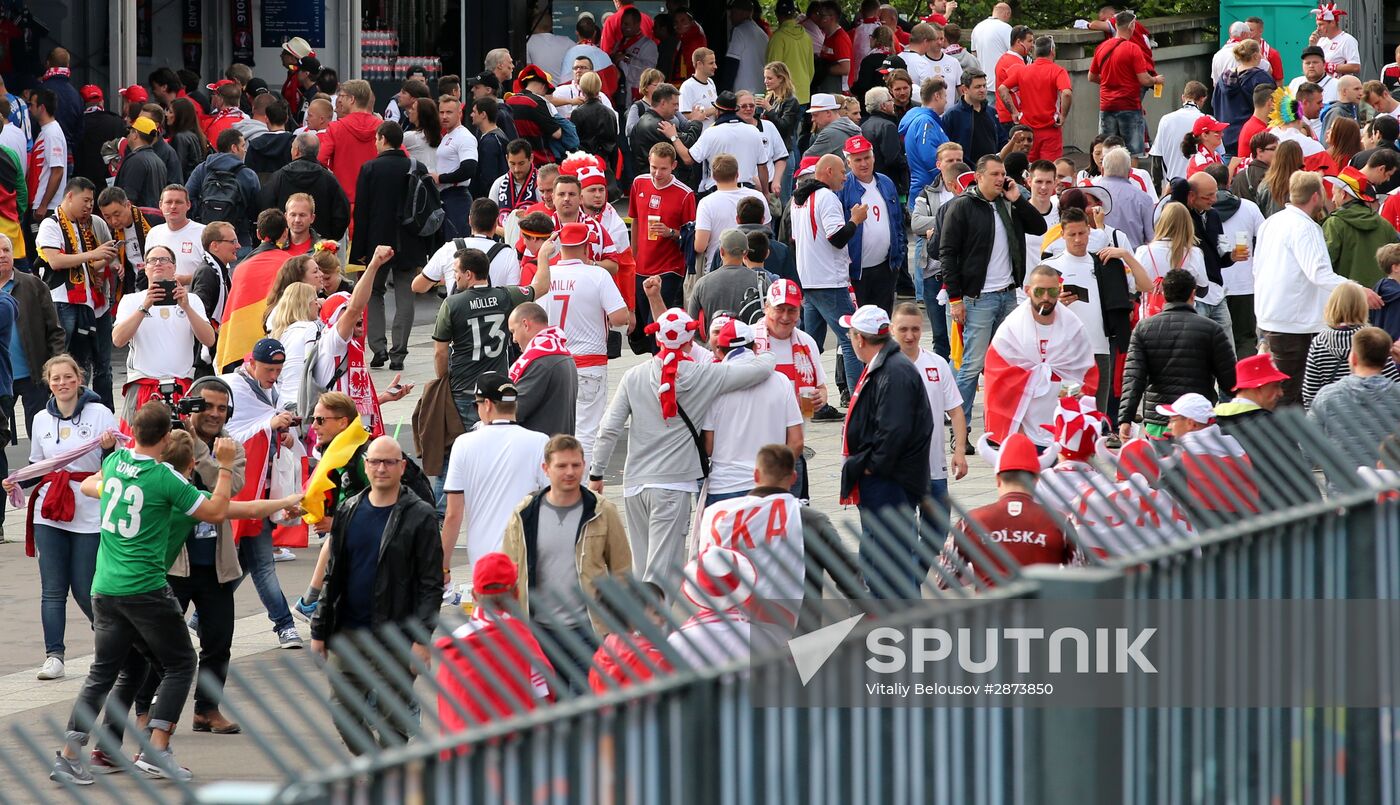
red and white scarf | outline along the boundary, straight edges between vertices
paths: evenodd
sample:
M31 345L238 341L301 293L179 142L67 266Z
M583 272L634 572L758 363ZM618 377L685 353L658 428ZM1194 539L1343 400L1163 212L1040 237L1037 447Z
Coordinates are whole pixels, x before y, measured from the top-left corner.
M520 357L510 367L508 373L510 380L514 383L518 383L533 361L543 357L554 355L572 355L568 349L566 336L560 328L551 326L542 330L531 339Z
M657 358L661 363L661 376L658 391L663 419L670 419L678 414L678 405L675 393L675 383L680 362L693 360L689 353L689 346L700 324L679 308L671 308L664 313L656 320L645 327L646 334L654 335L660 348Z
M346 393L354 402L363 423L375 438L384 434L381 411L373 381L364 358L365 353L364 324L360 335L351 337L348 343L345 370L336 384L336 390ZM322 303L321 317L325 327L333 327L348 306L350 294L338 291Z

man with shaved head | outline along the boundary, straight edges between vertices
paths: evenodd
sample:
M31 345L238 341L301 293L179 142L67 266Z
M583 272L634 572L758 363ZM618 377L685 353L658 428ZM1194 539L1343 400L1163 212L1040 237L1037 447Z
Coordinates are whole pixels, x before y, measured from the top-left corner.
M363 460L370 487L338 504L330 535L330 559L326 571L320 604L312 621L312 650L333 665L348 683L348 688L332 687L332 701L348 718L336 722L348 747L358 754L364 748L349 737L353 733L374 735L381 747L403 744L417 729L416 719L404 715L417 710L410 682L418 670L408 657L389 651L398 669L369 668L345 662L339 652L328 655L327 643L348 632L390 625L415 625L429 635L435 629L442 600L444 564L435 508L403 484L406 461L402 448L391 436L381 436L370 443ZM412 655L426 667L431 664L427 645L413 642ZM372 720L360 715L366 707L376 710L379 718ZM365 706L348 706L341 698L361 698Z
M1012 27L1010 23L1013 11L1008 3L1000 2L994 6L989 17L978 23L972 30L970 36L971 49L981 65L983 71L988 77L989 89L994 89L992 78L995 74L995 67L1001 56L1011 48Z
M849 343L848 328L841 325L839 319L855 311L848 288L851 283L848 244L868 215L866 204L856 204L849 209L849 218L836 192L845 182L845 164L840 156L829 154L819 158L813 167L798 171L799 184L792 197L791 220L811 223L793 227L797 269L804 290L803 317L807 330L819 346L824 344L827 327L834 329L844 361L846 378L859 378L862 368ZM824 405L814 416L823 420L837 418L836 411ZM810 178L803 178L810 169Z
M1329 130L1334 120L1344 117L1353 119L1360 124L1360 105L1364 97L1364 86L1360 79L1353 75L1344 75L1337 79L1337 99L1325 106L1321 114L1322 141L1326 143Z

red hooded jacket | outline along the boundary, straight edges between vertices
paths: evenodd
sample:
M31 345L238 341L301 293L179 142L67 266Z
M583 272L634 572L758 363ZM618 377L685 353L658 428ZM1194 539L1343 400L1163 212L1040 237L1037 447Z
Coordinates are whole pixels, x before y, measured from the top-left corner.
M351 204L355 202L356 184L361 166L376 156L375 135L377 128L383 121L376 115L369 112L357 111L332 122L320 138L321 143L318 158L321 163L331 170L345 191Z

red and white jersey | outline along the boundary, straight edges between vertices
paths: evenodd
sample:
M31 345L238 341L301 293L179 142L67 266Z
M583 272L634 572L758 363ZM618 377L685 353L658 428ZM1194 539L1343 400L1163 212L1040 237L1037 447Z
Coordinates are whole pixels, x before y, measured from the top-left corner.
M667 642L688 667L695 668L721 666L748 658L751 652L750 634L751 625L746 615L736 608L721 612L704 609L688 620L678 629L669 636Z
M1124 555L1191 537L1195 530L1186 514L1174 497L1164 490L1154 489L1143 475L1135 473L1126 480L1114 483L1103 477L1094 480L1073 504L1070 518L1084 545L1103 556Z
M787 611L789 627L796 622L796 605L804 595L804 540L801 519L801 503L791 494L782 493L764 496L747 496L712 503L702 512L696 548L697 553L714 544L740 552L754 562L757 578L754 587L754 600L764 602ZM766 608L749 613L754 620L773 620L778 614Z
M579 222L586 224L590 232L590 241L589 258L592 262L596 263L604 259L612 259L611 256L621 251L616 245L608 230L598 217L587 215L580 210L578 217L573 221L561 221L557 212L552 212L551 217L554 223L556 232L561 230L563 224Z
M599 221L613 243L612 253L624 252L630 249L630 232L626 223L611 204L605 204L600 215L589 216Z
M601 366L606 364L607 350L608 315L627 306L609 273L601 267L577 260L563 260L550 266L550 291L540 302L548 311L551 325L563 329L570 350L579 366Z
M62 128L55 119L40 128L28 156L27 168L25 172L28 188L30 209L51 210L61 200L64 188L69 180L67 141ZM49 169L59 169L60 179L53 194L48 193L48 183Z
M792 203L790 214L796 257L796 265L803 289L847 288L850 284L849 267L850 259L848 249L835 247L828 240L846 225L847 214L836 194L826 187L821 187L808 197L805 204Z
M1208 510L1236 514L1256 513L1260 511L1257 478L1250 459L1242 446L1234 437L1224 434L1217 425L1211 425L1199 430L1188 433L1178 439L1180 464L1186 475L1189 493L1195 505Z

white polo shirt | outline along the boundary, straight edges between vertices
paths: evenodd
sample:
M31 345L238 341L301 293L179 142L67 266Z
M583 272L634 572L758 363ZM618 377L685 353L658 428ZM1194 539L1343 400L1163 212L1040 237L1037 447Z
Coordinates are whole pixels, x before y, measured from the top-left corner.
M204 253L201 241L205 225L191 220L178 230L172 230L167 222L151 227L145 242L147 251L153 246L162 245L171 249L175 256L177 278L191 278L204 264Z
M827 187L821 187L800 207L794 201L790 213L791 225L796 253L796 265L803 289L846 288L850 283L848 249L832 247L828 238L838 232L846 223L845 211L837 195Z
M508 420L498 420L490 423L483 422L477 429L457 437L452 446L444 476L444 492L464 494L464 521L469 561L473 563L485 554L501 550L504 532L513 511L526 496L549 484L543 472L544 451L549 439L547 435L526 429Z
M738 120L728 122L712 126L704 131L689 151L695 161L705 163L704 177L700 185L701 192L716 186L710 174L710 160L721 154L733 155L738 163L738 182L756 184L758 177L758 167L768 163L768 148L761 130L757 127Z

